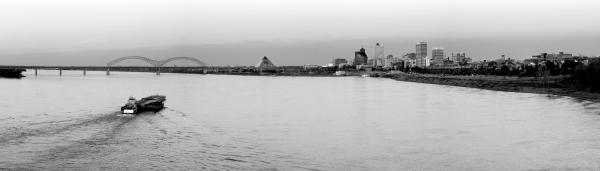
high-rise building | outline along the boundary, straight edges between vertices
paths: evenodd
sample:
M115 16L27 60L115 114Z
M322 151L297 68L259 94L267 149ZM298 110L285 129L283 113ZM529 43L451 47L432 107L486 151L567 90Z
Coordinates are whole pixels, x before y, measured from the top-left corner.
M444 54L444 49L440 47L436 47L432 49L432 63L439 64L443 63L444 59L445 59Z
M353 65L366 65L367 63L368 58L367 56L364 48L359 49L361 50L355 52L355 56Z
M417 67L422 67L420 68L428 67L430 64L430 59L426 57L421 57L423 58L417 58L415 61Z
M375 47L374 48L374 52L373 59L375 59L374 64L374 66L383 66L384 64L384 47L379 44L381 43L376 43Z
M427 56L427 43L425 42L421 42L416 44L416 49L415 54L416 52L416 58L426 58Z
M416 44L416 65L419 67L425 67L429 66L429 59L427 56L427 43L425 42L420 42Z

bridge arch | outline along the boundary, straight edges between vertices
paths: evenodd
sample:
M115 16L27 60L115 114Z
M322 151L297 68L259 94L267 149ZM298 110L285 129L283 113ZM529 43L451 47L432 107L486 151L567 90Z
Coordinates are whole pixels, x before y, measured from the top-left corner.
M160 66L161 61L157 61L146 57L138 56L125 56L127 57L123 57L115 59L107 63L107 66L112 66L120 62L125 60L129 60L134 59L143 61L151 65L157 67L155 66Z
M206 66L206 63L203 62L195 58L189 57L172 57L174 58L165 59L167 60L158 61L157 65L158 67L163 66L168 63L173 61L180 60L184 60L191 61L198 64L200 66Z

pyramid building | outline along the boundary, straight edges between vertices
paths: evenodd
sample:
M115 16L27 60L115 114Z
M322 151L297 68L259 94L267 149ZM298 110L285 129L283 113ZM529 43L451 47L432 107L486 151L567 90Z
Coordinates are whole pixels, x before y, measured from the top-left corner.
M276 67L265 55L259 62L256 66L256 68L263 69L263 70L266 69L275 69Z

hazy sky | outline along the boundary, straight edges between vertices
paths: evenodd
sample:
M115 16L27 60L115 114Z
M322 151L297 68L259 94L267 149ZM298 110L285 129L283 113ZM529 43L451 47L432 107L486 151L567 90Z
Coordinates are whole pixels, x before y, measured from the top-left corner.
M452 39L484 42L499 39L515 38L515 40L545 38L559 43L563 38L587 38L581 46L598 48L572 49L588 55L600 55L600 21L600 1L596 0L363 0L215 0L209 1L195 0L12 0L1 0L0 5L0 66L4 57L8 63L24 63L14 56L26 55L22 58L35 58L34 54L47 53L62 53L64 58L69 58L67 52L106 49L110 50L133 48L216 45L241 47L250 46L256 41L273 43L288 42L312 43L356 40L355 44L348 43L349 52L327 52L311 54L325 58L305 63L316 63L330 60L334 54L350 54L362 45L383 41L408 42L429 41L432 46L455 47L457 51L469 51L471 47L462 47L458 44L441 44ZM415 45L398 43L396 47L388 45L385 52L399 55L413 50ZM482 56L493 56L497 55L476 52L471 54ZM218 64L236 63L209 59ZM287 58L301 55L292 50ZM176 50L164 55L180 56ZM282 59L287 59L286 53L281 51ZM203 56L217 56L213 54L195 54ZM138 54L110 54L126 56ZM292 63L288 59L281 63ZM237 57L228 57L231 61ZM536 54L538 49L532 49Z

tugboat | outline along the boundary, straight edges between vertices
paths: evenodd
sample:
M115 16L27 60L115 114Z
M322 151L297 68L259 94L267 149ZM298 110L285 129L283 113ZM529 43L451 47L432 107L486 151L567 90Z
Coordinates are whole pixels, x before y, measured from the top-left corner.
M121 110L123 114L136 114L145 111L152 111L156 112L162 110L164 107L164 101L166 101L166 96L160 95L153 95L140 99L141 100L137 100L132 96L130 97L125 105L121 107Z

